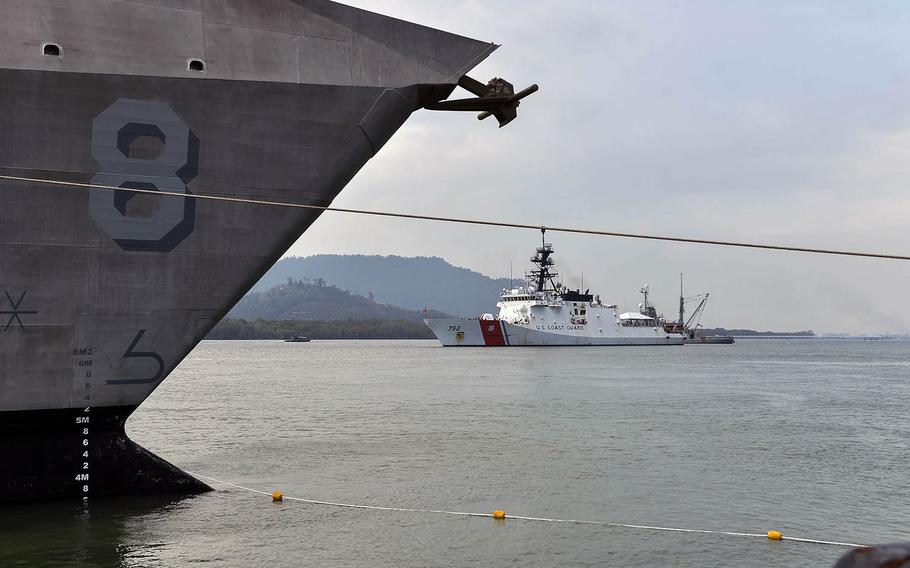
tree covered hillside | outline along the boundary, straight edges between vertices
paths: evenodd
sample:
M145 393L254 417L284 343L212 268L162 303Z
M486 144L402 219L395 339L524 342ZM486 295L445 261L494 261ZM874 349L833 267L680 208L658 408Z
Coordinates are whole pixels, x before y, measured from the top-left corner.
M494 279L464 268L455 267L441 258L431 257L368 256L364 255L318 255L310 257L293 257L282 259L254 286L253 291L263 291L286 282L289 277L299 281L306 278L314 281L321 279L339 288L363 296L372 296L376 301L415 310L427 307L457 316L476 316L486 312L497 313L495 305L502 289L510 285L509 279Z
M323 321L344 320L395 320L419 322L423 316L422 312L379 303L371 299L356 295L335 286L328 286L322 278L311 282L307 280L296 280L288 278L284 283L262 292L252 292L244 297L228 315L229 318L251 320L319 320ZM430 310L429 317L446 317L446 313Z
M253 321L224 319L214 328L206 339L218 340L285 339L297 336L305 336L316 340L335 339L434 339L433 334L423 322L382 320L285 321L271 321L259 320Z

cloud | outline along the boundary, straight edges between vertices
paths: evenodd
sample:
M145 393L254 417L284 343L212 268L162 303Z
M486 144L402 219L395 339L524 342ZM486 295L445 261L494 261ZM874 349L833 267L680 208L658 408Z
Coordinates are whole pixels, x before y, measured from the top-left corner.
M910 210L910 63L906 54L910 7L898 2L840 6L828 2L762 3L543 1L497 1L357 0L351 4L504 45L473 73L481 80L502 75L520 87L538 81L542 90L522 104L519 120L501 131L466 114L418 112L341 194L337 205L638 232L904 253L910 250L910 235L905 227ZM693 290L713 292L705 323L773 329L910 333L910 302L903 293L910 270L905 264L676 245L551 234L565 272L578 274L608 301L636 300L638 285L649 281L660 308L673 312L679 271L687 273ZM290 251L291 255L339 252L438 256L492 275L508 274L509 263L522 267L539 237L532 232L347 217L325 214Z

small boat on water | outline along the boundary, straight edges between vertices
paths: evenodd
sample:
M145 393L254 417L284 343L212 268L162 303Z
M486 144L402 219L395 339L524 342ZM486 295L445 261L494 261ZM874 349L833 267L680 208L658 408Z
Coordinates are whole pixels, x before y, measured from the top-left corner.
M679 319L675 322L664 321L663 327L669 333L679 334L683 336L686 344L732 344L736 341L733 336L712 335L712 336L699 335L698 328L708 300L709 292L688 299L683 296L682 274L680 276ZM685 304L694 299L700 302L687 320L685 317ZM644 301L647 308L647 293Z
M443 346L566 346L683 345L684 339L681 334L667 332L657 314L634 312L620 313L616 304L607 304L588 290L570 290L557 281L552 245L544 240L530 261L536 266L526 276L526 285L503 291L497 304L500 310L498 316L487 314L474 318L424 319Z
M285 342L292 343L304 343L312 341L308 336L293 336L286 339L285 338Z

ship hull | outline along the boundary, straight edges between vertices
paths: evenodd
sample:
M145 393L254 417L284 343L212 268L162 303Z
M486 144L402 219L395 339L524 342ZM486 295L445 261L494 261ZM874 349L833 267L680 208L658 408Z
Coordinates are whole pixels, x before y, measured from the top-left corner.
M0 468L0 502L155 493L195 493L209 488L132 442L123 432L125 419L157 387L234 304L319 215L317 210L253 207L230 203L164 197L145 200L153 214L131 226L120 212L145 199L77 186L63 189L33 181L2 181L0 307L0 446L8 466ZM6 127L0 128L1 174L20 178L118 186L136 180L137 186L234 198L326 205L375 153L367 131L356 127L384 97L383 89L216 81L5 70L0 72L0 102ZM147 187L148 174L132 175L115 162L108 173L98 141L106 128L129 128L130 121L151 123L165 133L164 152L179 139L175 120L188 136L181 160L196 159L195 170ZM92 412L91 436L76 439L73 413L82 408ZM399 106L384 118L388 136L407 119L416 104ZM315 174L299 177L294 161L312 163ZM270 166L268 172L247 164L250 152ZM287 135L287 122L309 132ZM261 143L252 141L257 131L270 133ZM89 456L80 461L80 446ZM173 174L185 164L174 162ZM228 117L241 117L248 127ZM67 134L48 138L56 130Z
M0 502L10 503L43 500L63 499L77 502L105 496L176 493L187 494L209 491L209 487L138 445L127 437L124 430L125 421L135 408L127 406L8 412L0 413L0 450L5 458L0 463Z
M449 96L462 76L494 50L495 46L323 0L235 0L175 3L171 0L12 1L0 19L0 452L0 502L49 498L202 491L206 487L128 440L122 427L129 414L147 398L225 314L318 217L331 202L366 162L373 158L415 110Z
M592 335L588 326L581 326L567 333L559 333L543 330L537 330L495 319L491 320L460 318L450 319L430 319L424 320L441 344L446 347L523 347L546 346L658 346L683 345L682 337L668 334L657 328L639 328L632 330L622 330L618 333Z

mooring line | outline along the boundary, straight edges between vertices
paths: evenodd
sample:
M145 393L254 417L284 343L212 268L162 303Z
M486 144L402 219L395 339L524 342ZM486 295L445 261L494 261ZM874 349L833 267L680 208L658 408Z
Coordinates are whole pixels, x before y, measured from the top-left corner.
M843 542L785 536L778 531L772 530L765 533L754 533L699 529L692 529L631 524L592 520L549 518L506 514L503 510L490 513L465 512L430 509L394 507L354 504L317 500L283 495L279 492L270 492L247 487L190 471L189 474L208 481L246 492L270 497L274 501L289 501L324 506L354 509L382 511L433 514L468 517L481 517L502 520L508 519L535 522L587 525L638 530L685 533L757 538L813 544L866 549L867 545Z
M718 240L623 232L567 227L563 227L496 221L371 210L346 208L277 201L143 189L18 176L0 175L0 179L11 181L33 183L72 188L109 190L163 196L246 204L251 205L317 210L322 211L428 221L508 228L542 230L564 233L658 241L778 251L892 260L910 261L910 256L879 253L849 251L843 250Z

